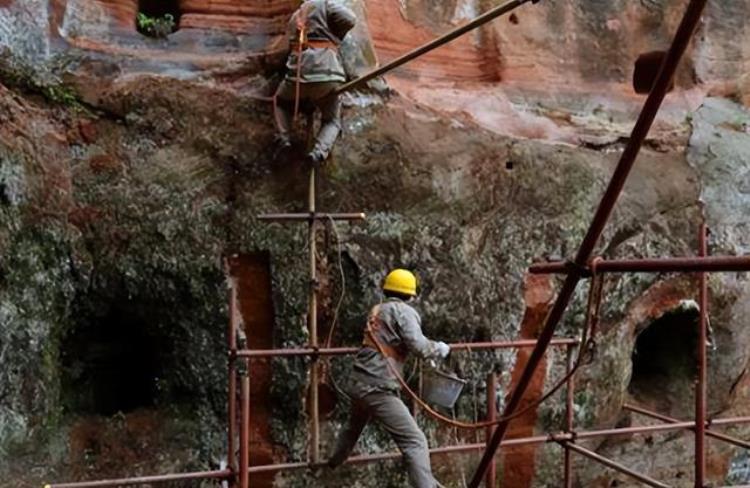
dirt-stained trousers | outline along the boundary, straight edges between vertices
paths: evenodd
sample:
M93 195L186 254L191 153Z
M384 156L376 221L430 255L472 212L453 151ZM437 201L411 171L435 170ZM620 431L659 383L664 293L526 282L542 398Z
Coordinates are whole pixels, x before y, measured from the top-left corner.
M309 82L300 84L300 103L311 102L321 113L321 126L318 132L313 150L318 152L322 156L322 160L327 158L341 131L341 103L339 97L332 92L342 84L339 82ZM296 84L293 80L285 79L279 86L276 94L275 119L279 136L283 139L289 139L292 129L296 90Z
M371 419L377 421L389 433L403 455L407 468L411 486L415 488L436 488L438 485L432 474L427 440L404 403L395 393L381 390L370 391L360 388L355 388L350 393L352 397L352 408L348 423L340 435L333 455L329 461L330 466L338 466L346 460L354 447L365 426Z

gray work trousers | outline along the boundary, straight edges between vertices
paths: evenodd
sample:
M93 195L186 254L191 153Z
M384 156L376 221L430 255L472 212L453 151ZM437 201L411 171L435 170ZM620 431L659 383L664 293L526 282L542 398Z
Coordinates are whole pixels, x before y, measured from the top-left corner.
M338 439L334 453L329 462L333 466L337 466L343 463L349 456L366 424L373 419L385 428L397 445L403 455L407 468L411 486L415 488L436 488L437 484L432 474L428 446L426 438L404 403L395 393L379 390L361 393L356 390L362 388L352 388L352 411L348 422Z
M309 82L300 84L300 105L310 104L321 111L321 126L316 138L313 150L318 151L326 160L341 131L341 103L339 97L331 93L342 84L338 82ZM292 129L296 89L296 83L292 80L285 79L279 86L276 93L275 118L277 128L280 138L289 140Z

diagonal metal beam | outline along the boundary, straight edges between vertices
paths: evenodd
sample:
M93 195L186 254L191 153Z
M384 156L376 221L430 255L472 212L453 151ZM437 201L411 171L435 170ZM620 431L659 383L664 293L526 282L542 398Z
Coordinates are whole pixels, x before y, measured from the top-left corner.
M633 405L625 404L622 406L627 410L658 420L672 424L679 423L682 421L665 415ZM710 437L726 442L745 449L750 449L750 442L746 441L708 429L706 429L705 434ZM695 431L695 426L688 428ZM695 425L700 425L696 423Z
M448 43L481 26L529 2L537 3L541 0L512 0L489 10L470 22L454 29L434 40L424 45L420 46L384 65L356 79L344 84L335 91L336 95L360 87L364 84L395 69Z
M526 367L504 410L503 417L508 417L516 411L557 327L572 297L605 227L659 109L664 99L681 58L686 50L699 22L707 0L691 0L688 6L652 89L645 103L606 191L602 199L591 224L574 260L574 264L580 271L568 274L555 303L547 317L537 345L531 354ZM507 430L509 420L499 424L487 449L470 483L469 488L478 488Z
M649 486L657 488L670 488L669 486L659 481L644 475L622 465L606 457L600 455L591 450L587 449L568 441L560 442L560 445L567 450L571 450L600 463L610 468L636 479Z

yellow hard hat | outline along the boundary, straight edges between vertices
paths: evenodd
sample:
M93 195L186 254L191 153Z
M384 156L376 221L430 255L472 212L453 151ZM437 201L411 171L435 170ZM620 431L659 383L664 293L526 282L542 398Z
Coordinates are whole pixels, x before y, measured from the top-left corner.
M413 296L417 296L417 279L413 273L404 269L395 269L386 276L383 286L383 291L390 291L400 293L406 295Z

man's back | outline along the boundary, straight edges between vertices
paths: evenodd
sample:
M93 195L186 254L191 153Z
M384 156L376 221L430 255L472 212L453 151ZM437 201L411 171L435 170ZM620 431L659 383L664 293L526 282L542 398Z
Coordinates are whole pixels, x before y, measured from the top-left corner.
M287 65L287 79L296 79L297 67L297 57L301 46L302 54L302 61L300 71L300 81L304 83L313 82L345 81L346 77L342 62L337 50L338 46L346 35L354 26L356 22L356 17L353 12L335 0L306 0L293 15L289 23L288 30L292 50ZM299 45L301 27L304 31L303 41L310 44Z
M379 349L382 349L390 359L393 367L401 374L404 362L410 352L424 358L437 356L437 346L435 342L428 339L423 335L421 328L421 319L417 311L410 305L399 299L391 298L373 308L370 313L368 320L368 329L365 333L364 347L359 351L356 357L354 367L355 374L358 380L373 386L390 389L398 389L400 384L389 368ZM370 337L370 332L377 343L373 343Z

